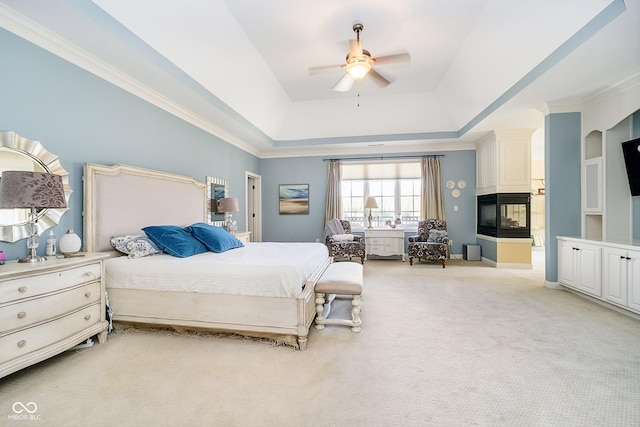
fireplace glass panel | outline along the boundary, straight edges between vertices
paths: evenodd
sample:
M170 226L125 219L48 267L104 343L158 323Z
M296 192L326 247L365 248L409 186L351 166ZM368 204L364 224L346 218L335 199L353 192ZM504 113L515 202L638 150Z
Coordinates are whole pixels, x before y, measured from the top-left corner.
M500 205L501 215L501 229L527 228L527 204L510 204L504 203Z
M530 237L530 193L498 193L478 196L477 233L495 237L512 237L510 238Z

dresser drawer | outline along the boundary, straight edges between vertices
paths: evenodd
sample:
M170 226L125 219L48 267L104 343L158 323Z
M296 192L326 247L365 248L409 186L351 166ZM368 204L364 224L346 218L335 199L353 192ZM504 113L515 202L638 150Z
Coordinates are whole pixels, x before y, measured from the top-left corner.
M30 325L60 316L73 311L81 307L100 302L101 298L100 291L100 282L92 282L85 285L49 295L45 297L39 297L4 305L0 307L0 334L12 330L29 326Z
M39 274L35 274L27 277L12 279L0 283L0 303L4 303L20 299L43 294L69 287L96 280L101 277L101 262L91 264Z
M40 349L71 336L82 330L100 322L100 315L101 309L100 304L95 304L55 320L22 330L17 331L0 337L0 353L3 361L8 361L14 358L19 357Z
M365 230L365 234L367 238L404 238L404 230L384 229L386 230Z
M384 238L379 238L374 237L370 238L367 238L365 243L366 243L367 246L371 245L372 246L384 246L386 241L386 239Z

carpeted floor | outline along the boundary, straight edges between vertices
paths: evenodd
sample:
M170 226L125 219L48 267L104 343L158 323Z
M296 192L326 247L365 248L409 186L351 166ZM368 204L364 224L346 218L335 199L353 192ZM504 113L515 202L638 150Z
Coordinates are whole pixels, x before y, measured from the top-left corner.
M142 332L111 334L105 344L65 353L0 380L0 425L75 426L556 426L640 426L640 322L564 291L545 289L543 270L498 270L476 262L452 260L444 270L438 264L421 263L412 267L399 261L373 260L365 263L365 290L363 294L363 332L356 334L346 327L328 326L322 331L311 330L307 351L302 352L261 342L230 337L194 336ZM34 420L10 418L14 402L37 404ZM332 316L348 314L349 301L338 301Z

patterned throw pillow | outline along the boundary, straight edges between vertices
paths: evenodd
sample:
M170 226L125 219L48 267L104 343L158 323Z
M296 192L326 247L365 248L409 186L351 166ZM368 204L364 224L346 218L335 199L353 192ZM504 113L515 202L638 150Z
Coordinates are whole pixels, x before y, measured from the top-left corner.
M432 243L443 243L444 238L447 237L447 231L441 230L430 230L428 235L427 242Z
M118 251L127 255L131 259L143 257L159 253L161 253L161 251L156 244L151 241L147 236L139 235L125 235L127 236L112 237L110 240L111 245Z

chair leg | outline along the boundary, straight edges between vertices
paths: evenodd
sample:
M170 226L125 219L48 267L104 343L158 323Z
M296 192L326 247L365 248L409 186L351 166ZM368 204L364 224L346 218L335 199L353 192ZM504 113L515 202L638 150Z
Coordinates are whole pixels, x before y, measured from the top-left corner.
M414 265L413 264L413 258L411 255L409 258L410 266Z
M445 268L446 260L442 260L442 268Z

